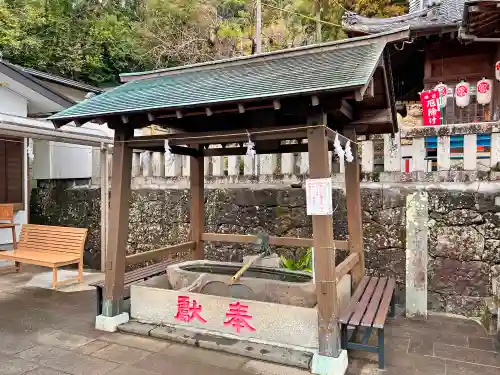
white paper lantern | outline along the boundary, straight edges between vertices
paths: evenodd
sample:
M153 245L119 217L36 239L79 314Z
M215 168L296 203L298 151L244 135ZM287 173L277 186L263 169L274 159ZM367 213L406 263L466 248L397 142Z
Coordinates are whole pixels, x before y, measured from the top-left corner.
M498 81L500 81L500 61L497 61L495 65L495 76Z
M457 106L462 108L468 106L470 101L470 84L467 82L461 81L463 82L458 83L455 88L455 98L456 104Z
M477 82L477 86L476 88L477 92L476 94L477 98L477 102L482 105L485 105L491 103L493 82L489 79L484 78Z
M449 90L447 85L442 83L437 84L434 89L438 91L440 94L440 107L443 108L446 106L447 101L447 97Z

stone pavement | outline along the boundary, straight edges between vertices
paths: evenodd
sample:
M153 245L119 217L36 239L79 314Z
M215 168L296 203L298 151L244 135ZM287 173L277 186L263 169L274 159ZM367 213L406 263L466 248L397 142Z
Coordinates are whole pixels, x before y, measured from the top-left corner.
M40 272L39 268L25 266L22 274L0 274L0 375L157 375L161 374L178 375L253 375L305 375L309 372L293 368L260 362L237 356L136 336L118 333L106 334L93 329L95 313L95 295L92 291L66 292L26 287L34 275ZM500 358L494 350L492 340L486 337L483 329L473 322L455 319L431 317L428 322L412 321L399 318L391 322L386 330L387 346L387 369L383 372L378 371L376 362L359 353L350 353L349 375L393 374L402 375L424 374L435 375L500 375Z

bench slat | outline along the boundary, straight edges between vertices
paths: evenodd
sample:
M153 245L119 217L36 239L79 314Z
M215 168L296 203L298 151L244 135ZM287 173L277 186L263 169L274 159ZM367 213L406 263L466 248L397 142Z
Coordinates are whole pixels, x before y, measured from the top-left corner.
M370 279L369 275L364 277L357 287L350 301L348 306L345 310L341 312L339 320L340 323L347 324L350 318L356 307L358 302L362 295Z
M395 279L390 278L388 282L385 289L382 300L380 304L379 309L374 322L373 323L373 327L383 329L390 305L391 300L394 292L395 286Z
M378 278L376 277L372 277L359 302L357 305L355 310L349 322L350 325L358 326L366 310L374 291L376 284L377 286Z
M166 270L168 266L177 262L178 261L172 260L168 260L148 266L131 271L127 272L124 279L124 285L130 284L143 279L154 275ZM96 287L104 288L106 282L102 281L92 283L88 285Z
M379 307L380 302L382 298L387 281L387 277L380 277L376 288L372 298L360 326L371 327L374 319Z

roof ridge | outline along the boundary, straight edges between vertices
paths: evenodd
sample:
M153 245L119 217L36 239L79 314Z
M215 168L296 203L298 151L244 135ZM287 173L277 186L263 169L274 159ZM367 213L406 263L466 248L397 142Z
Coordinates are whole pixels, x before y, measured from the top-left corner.
M22 71L39 79L43 79L55 82L64 85L74 87L78 87L82 89L86 89L93 92L103 92L104 90L94 86L88 84L84 82L78 81L51 73L43 71L28 67L25 67L18 64L13 63L7 60L4 60L1 62L9 65L14 68Z
M213 67L219 68L224 66L228 66L251 61L259 62L263 60L272 60L280 58L284 58L303 53L311 53L340 48L348 48L363 42L369 43L372 40L377 43L381 37L396 34L402 31L406 31L407 27L400 28L381 33L352 38L348 38L340 40L292 48L252 55L240 56L221 60L217 60L200 63L142 72L124 73L120 74L120 78L122 82L127 82L135 79L133 77L149 76L153 77L169 75L192 70L204 70Z

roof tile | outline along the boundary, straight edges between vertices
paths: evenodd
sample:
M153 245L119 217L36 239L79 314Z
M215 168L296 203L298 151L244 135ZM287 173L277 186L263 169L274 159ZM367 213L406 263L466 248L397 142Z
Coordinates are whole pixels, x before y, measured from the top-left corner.
M216 103L231 102L261 98L272 98L316 92L329 91L338 91L346 88L362 86L369 81L385 45L375 38L360 44L346 44L319 46L301 53L286 53L259 58L217 63L206 67L166 71L167 75L131 81L114 89L86 100L51 117L52 120L73 119L84 117L95 117L108 114L138 112L159 109L170 109L188 107L205 106Z

